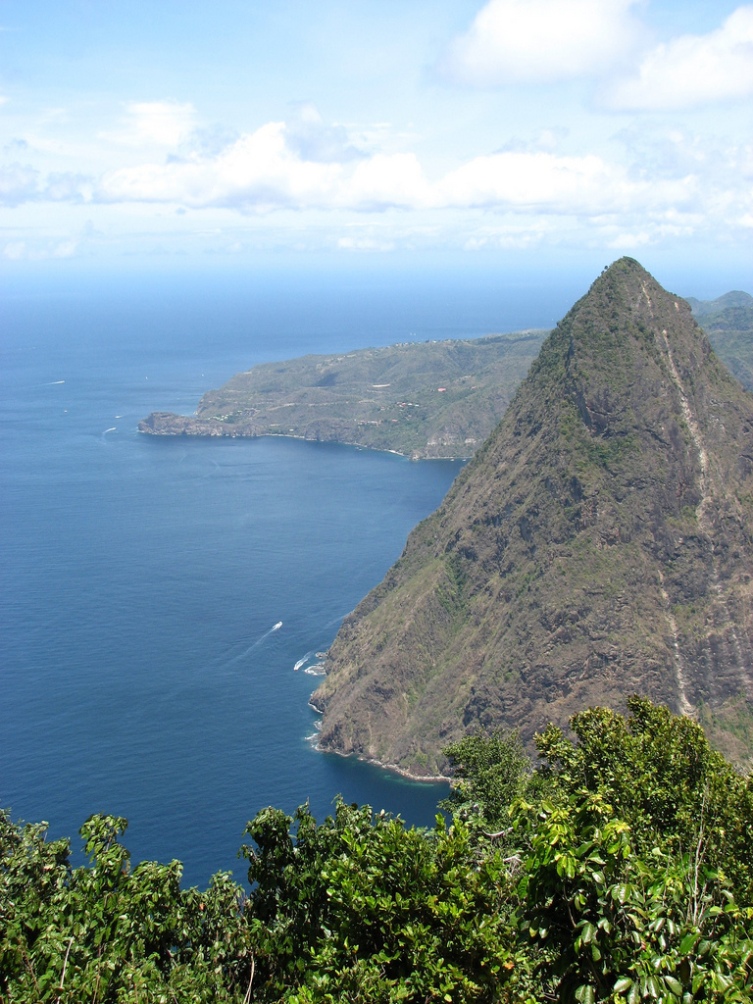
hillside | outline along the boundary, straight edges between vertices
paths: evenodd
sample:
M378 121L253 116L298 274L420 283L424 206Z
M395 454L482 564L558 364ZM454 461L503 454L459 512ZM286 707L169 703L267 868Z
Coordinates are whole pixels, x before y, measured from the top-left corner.
M317 441L333 441L395 452L417 459L470 457L498 423L548 332L523 331L483 338L404 343L334 355L314 355L260 365L234 376L223 387L204 394L193 417L155 411L138 425L143 434L167 436L249 437L279 434ZM708 333L714 349L748 390L753 390L753 296L734 291L712 301L689 300L694 313Z
M321 748L372 759L422 776L444 768L441 748L470 730L518 726L527 740L543 719L565 725L570 715L591 703L611 705L637 691L687 714L712 713L722 745L736 746L726 724L725 709L735 703L736 713L753 703L753 438L753 401L717 358L684 301L666 292L633 259L621 259L605 271L551 334L499 426L459 476L440 509L414 530L398 563L344 623L327 657L328 674L312 701L322 712Z
M318 441L335 441L395 452L415 458L465 458L471 456L498 421L539 350L545 332L522 332L475 339L407 343L337 355L313 355L287 361L260 365L233 377L227 384L204 395L193 418L155 412L140 424L140 432L157 435L243 436L283 435Z
M708 335L713 347L731 371L748 390L753 390L753 297L744 292L732 291L713 301L699 301L692 298L688 300L695 317Z

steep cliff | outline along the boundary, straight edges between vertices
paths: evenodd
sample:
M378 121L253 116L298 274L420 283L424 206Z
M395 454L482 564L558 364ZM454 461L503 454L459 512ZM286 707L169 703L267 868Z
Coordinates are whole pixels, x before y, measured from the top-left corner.
M440 509L414 530L398 563L344 623L328 655L328 674L312 701L323 712L321 747L374 759L422 775L443 769L442 746L478 727L515 726L527 737L547 719L564 724L572 713L594 703L618 705L624 696L637 691L687 714L722 708L731 700L753 702L753 401L717 359L686 302L666 292L638 263L625 257L607 269L550 335L499 426L460 475Z

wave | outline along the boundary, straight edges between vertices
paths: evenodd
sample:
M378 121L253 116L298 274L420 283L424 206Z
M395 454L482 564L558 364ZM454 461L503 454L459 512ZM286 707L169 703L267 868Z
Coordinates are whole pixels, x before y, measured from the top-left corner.
M314 650L310 650L302 657L296 662L293 668L295 672L296 671L300 670L310 659L314 654Z

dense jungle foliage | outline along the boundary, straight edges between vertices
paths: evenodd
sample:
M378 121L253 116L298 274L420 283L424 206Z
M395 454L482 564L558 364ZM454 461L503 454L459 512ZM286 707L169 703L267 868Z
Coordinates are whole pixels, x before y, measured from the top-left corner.
M273 807L263 810L247 826L248 891L220 872L205 891L181 888L180 862L130 864L121 838L127 822L115 817L92 816L81 830L91 864L72 869L68 840L47 841L44 824L19 825L0 815L0 1001L21 1004L44 1002L289 1002L581 1002L751 1002L753 995L753 784L710 748L698 724L634 697L627 717L601 708L588 709L571 721L574 738L551 726L538 737L539 763L532 769L515 736L470 736L448 749L457 782L445 806L453 815L450 824L439 814L434 830L410 829L390 815L339 802L333 816L318 824L304 805L292 819Z

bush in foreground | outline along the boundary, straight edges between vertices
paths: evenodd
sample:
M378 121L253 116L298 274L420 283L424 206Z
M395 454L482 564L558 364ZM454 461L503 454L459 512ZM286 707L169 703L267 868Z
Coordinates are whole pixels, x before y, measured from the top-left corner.
M219 872L205 891L180 888L181 864L131 863L121 841L125 820L94 815L82 829L90 865L71 868L69 841L47 841L44 824L21 826L0 815L0 998L4 1002L279 1002L298 1004L344 1001L550 1002L750 1002L753 998L753 786L709 747L699 726L635 697L626 716L593 708L572 719L573 739L550 727L538 739L541 764L532 771L513 736L472 737L448 749L459 778L451 802L456 814L449 826L440 815L433 830L407 829L399 819L339 802L332 816L318 824L304 805L293 817L265 808L248 826L249 892Z

